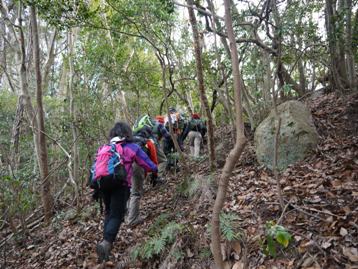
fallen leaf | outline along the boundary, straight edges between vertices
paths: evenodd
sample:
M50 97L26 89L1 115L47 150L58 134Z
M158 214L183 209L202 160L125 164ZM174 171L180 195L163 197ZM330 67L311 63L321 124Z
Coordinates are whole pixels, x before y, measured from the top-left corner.
M347 257L351 262L358 262L358 249L356 248L352 248L344 247L342 248L343 250L343 255Z
M108 261L105 263L106 267L110 267L111 268L115 267L115 264L113 262L109 261Z
M311 257L308 257L303 261L302 266L304 268L306 268L312 265L314 261L315 260Z
M244 269L244 263L242 262L236 262L232 268L233 269Z
M231 246L234 251L235 251L237 255L240 255L242 250L242 249L241 245L239 241L233 241L232 243L231 241Z
M194 254L189 248L186 249L187 255L187 257L191 258L192 256L193 258Z
M232 267L232 263L229 261L225 261L224 264L224 269L231 269Z
M329 242L323 242L321 246L322 246L323 249L325 249L329 248L332 244L332 243L328 241Z

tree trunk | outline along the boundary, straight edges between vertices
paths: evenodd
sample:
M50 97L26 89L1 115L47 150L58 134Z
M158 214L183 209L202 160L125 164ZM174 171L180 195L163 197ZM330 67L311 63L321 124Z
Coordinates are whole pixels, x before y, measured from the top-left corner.
M57 34L57 30L55 29L53 35L52 33L49 49L48 56L44 67L43 74L43 89L46 93L48 91L48 87L50 75L51 68L53 65L55 57L55 43Z
M335 33L338 46L337 56L338 66L337 65L338 72L342 80L343 84L345 88L349 86L348 83L348 78L346 62L346 52L345 47L346 49L347 42L345 34L345 19L347 18L347 14L345 8L345 1L347 0L338 0L337 7L335 11L335 16L334 20L336 25L335 29Z
M125 92L121 90L119 93L120 104L121 104L123 115L124 113L124 117L128 123L132 125L134 123L130 115L130 114L126 100L125 93ZM139 97L138 99L138 105L139 103ZM139 112L139 107L138 110Z
M265 76L263 81L263 85L264 89L263 88L264 105L265 107L264 108L265 110L271 106L271 98L270 94L272 86L272 79L273 73L271 68L270 63L271 60L270 55L266 50L262 49L263 56L263 60L265 72Z
M353 45L352 32L352 0L345 0L345 4L346 24L346 38L345 49L347 57L346 61L347 61L346 65L347 67L348 79L349 85L351 89L357 89L356 80L355 67L353 50L352 49Z
M357 9L353 20L352 33L352 43L351 47L355 62L358 63L358 9Z
M301 91L302 96L305 95L306 91L306 85L305 70L302 57L304 53L300 53L300 55L298 55L299 59L297 61L299 76L299 84ZM297 40L299 51L302 51L303 49L303 41L302 36L300 33L297 37ZM298 27L302 27L302 19L300 16Z
M193 113L194 109L193 100L192 101L191 91L185 91L184 94L187 101L188 107L188 111L191 113Z
M250 129L253 131L255 127L254 114L251 107L250 101L248 97L247 89L246 88L243 80L241 76L241 85L242 91L243 101L245 101L246 105L246 107L242 107L246 110L248 118L249 118L250 125Z
M196 18L194 13L193 4L193 0L187 0L188 5L189 5L188 9L190 21L192 27L194 43L194 49L196 64L198 83L200 97L203 108L205 110L206 116L208 120L207 122L208 126L208 142L209 158L210 168L213 170L215 166L215 155L214 134L213 121L212 116L206 95L205 90L203 72L201 54L201 50Z
M34 58L36 78L36 96L37 110L36 117L38 125L38 129L36 130L37 136L36 142L38 143L38 156L39 168L41 180L41 193L44 210L45 221L48 225L53 214L52 209L53 203L53 199L51 194L49 174L48 161L47 148L45 132L44 114L42 100L42 82L40 64L40 53L38 31L37 25L36 10L34 6L31 6L30 11L31 22L33 39L33 44Z
M2 83L5 79L3 79L3 74L5 74L6 62L6 43L5 39L6 33L6 29L4 20L3 18L0 22L0 36L2 37L0 40L0 50L1 54L0 55L0 81L1 85Z
M215 55L216 57L218 70L222 76L223 84L226 90L227 88L227 78L225 74L224 65L222 64L219 52L217 45L217 41L216 37L217 33L216 27L218 26L216 25L221 23L218 20L216 15L215 8L211 0L207 0L207 3L212 13L211 21L214 33L214 41ZM221 102L223 105L229 117L230 124L234 127L234 121L232 113L231 105L226 102L225 98L222 98L223 94L224 95L221 91L219 83L216 84L216 89L218 97L219 100L223 100ZM228 57L231 57L229 47L225 38L222 37L221 41L228 55ZM227 93L228 95L228 91L227 89Z
M164 96L165 101L168 120L169 128L169 132L175 148L176 150L179 154L183 164L184 168L184 173L187 173L188 170L184 156L184 154L181 149L178 142L177 137L173 130L173 126L170 115L169 111L168 92L166 85L166 72L167 66L163 57L159 50L157 50L156 56L161 66L162 72L162 85ZM167 58L169 57L166 54Z
M343 64L343 67L339 65L341 61L340 59L339 48L337 37L338 34L336 28L338 26L335 18L337 14L336 5L335 0L333 4L331 0L325 0L326 8L325 6L326 29L327 33L328 45L330 57L330 68L329 66L330 74L330 82L333 90L343 91L345 87L345 78L342 77L342 73L341 69L345 67Z
M77 121L77 114L75 102L75 92L73 80L74 76L74 47L77 36L77 32L76 29L70 28L68 34L68 43L69 53L68 57L69 63L69 79L68 83L69 101L70 108L71 128L73 143L70 156L68 161L69 161L68 168L69 166L69 175L70 181L74 187L75 191L75 199L78 206L79 204L79 195L78 186L77 182L79 181L80 167L79 149L77 140L79 135L78 129L76 125Z
M236 140L234 148L230 151L219 179L219 186L213 210L211 223L212 227L212 232L211 239L213 256L216 264L219 269L224 269L224 264L221 252L221 237L219 216L225 201L228 183L233 170L246 144L246 138L244 132L244 124L242 114L242 108L241 97L242 91L241 76L239 68L238 55L230 11L230 0L224 0L225 10L225 22L230 43L230 48L233 71L235 100L236 126Z
M23 118L24 107L23 96L20 95L18 98L16 113L12 129L11 146L10 155L11 153L10 160L10 164L12 167L12 172L16 177L20 159L19 152L19 151L20 129Z

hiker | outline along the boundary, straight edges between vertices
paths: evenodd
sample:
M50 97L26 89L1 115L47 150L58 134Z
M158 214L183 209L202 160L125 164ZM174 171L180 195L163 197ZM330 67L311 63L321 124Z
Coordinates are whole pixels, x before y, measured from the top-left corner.
M187 136L189 137L190 155L196 158L199 157L200 151L200 147L207 130L206 126L202 119L201 119L199 114L195 113L191 115L191 119L187 125L183 133L183 139L184 141Z
M140 216L139 212L140 208L140 200L143 194L144 190L144 181L147 175L144 169L137 164L133 164L133 172L132 185L129 202L128 211L128 225L133 227L139 224L143 223L144 219ZM151 129L147 126L145 126L133 135L133 141L142 148L142 149L157 166L158 162L156 146L151 138L152 134ZM164 182L157 178L159 177L157 173L151 173L151 185L155 186Z
M171 107L169 110L170 117L166 116L165 119L165 126L168 131L169 129L169 118L172 125L174 134L177 136L177 141L180 148L183 152L184 148L183 145L182 132L185 128L185 123L184 119L181 114L177 112L175 108ZM171 168L175 167L176 170L178 170L177 162L177 158L175 154L176 151L174 143L172 140L165 140L163 146L165 155L166 155L168 160L166 170L170 170Z
M103 239L97 246L98 261L101 263L108 260L113 243L114 242L122 222L123 222L126 210L126 206L130 193L130 189L132 185L132 164L135 162L147 171L157 172L157 167L142 150L139 146L133 143L132 131L128 124L124 122L117 122L111 130L109 135L111 144L120 144L122 151L121 157L123 161L124 169L126 173L125 180L121 181L114 177L109 178L112 179L106 183L99 179L99 190L103 198L105 206L105 215L103 233Z
M148 115L144 115L137 120L133 127L133 132L137 132L147 125L151 130L151 138L154 142L156 147L157 152L158 164L158 179L163 180L163 176L165 169L167 165L167 158L163 151L160 141L161 143L162 139L164 145L171 141L171 136L167 130L164 126L164 120L161 116L157 116L155 120Z

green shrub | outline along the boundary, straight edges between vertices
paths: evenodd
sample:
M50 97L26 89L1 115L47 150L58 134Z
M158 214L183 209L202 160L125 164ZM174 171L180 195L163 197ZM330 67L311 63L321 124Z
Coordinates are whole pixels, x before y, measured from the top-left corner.
M272 221L266 223L266 232L264 248L264 253L273 257L276 257L277 251L277 247L280 247L287 248L292 239L292 235L287 231L285 227L276 224Z
M184 229L183 225L172 221L168 223L168 215L161 215L154 224L150 227L148 233L152 235L143 243L137 246L132 253L132 259L140 259L147 260L153 258L154 256L164 252L167 246L173 243L180 232ZM179 252L175 252L175 258L179 258L183 256L183 254Z

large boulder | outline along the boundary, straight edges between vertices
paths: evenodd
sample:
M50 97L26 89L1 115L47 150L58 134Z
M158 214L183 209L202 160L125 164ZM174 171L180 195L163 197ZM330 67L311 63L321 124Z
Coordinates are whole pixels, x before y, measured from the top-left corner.
M309 110L304 104L298 101L287 101L277 107L279 117L281 118L281 123L279 140L278 159L277 169L284 170L291 164L303 159L308 153L314 149L318 141L318 135ZM275 131L277 124L274 111L272 111L269 115L256 129L254 138L256 155L259 163L266 165L268 168L272 169L274 153L274 141Z

